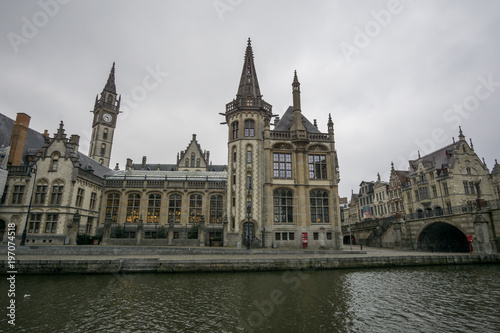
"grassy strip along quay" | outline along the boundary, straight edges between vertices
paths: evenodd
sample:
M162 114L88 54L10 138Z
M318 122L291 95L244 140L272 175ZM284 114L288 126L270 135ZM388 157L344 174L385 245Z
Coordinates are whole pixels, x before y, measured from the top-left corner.
M500 254L491 254L437 253L374 248L365 248L363 252L357 247L352 250L321 250L317 251L269 249L242 250L222 248L178 248L156 247L115 247L93 246L42 246L38 247L21 247L17 249L16 266L18 274L74 274L137 273L141 272L158 273L238 271L270 271L274 270L364 268L410 266L500 263ZM8 260L2 254L1 267L1 274L7 274ZM0 253L5 255L8 249L1 247Z

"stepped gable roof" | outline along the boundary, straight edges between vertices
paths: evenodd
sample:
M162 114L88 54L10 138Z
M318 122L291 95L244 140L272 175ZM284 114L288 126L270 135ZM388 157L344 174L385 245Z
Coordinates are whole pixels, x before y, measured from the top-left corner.
M276 126L275 125L274 131L290 131L294 121L293 111L293 106L289 106L285 113ZM302 113L301 120L302 118L302 123L306 129L309 133L321 133Z
M23 153L23 164L27 165L26 156L29 155L35 155L38 150L43 147L46 143L46 139L44 135L40 133L29 128ZM15 121L16 120L12 119L5 115L0 113L0 146L3 145L6 147L10 145L10 140Z

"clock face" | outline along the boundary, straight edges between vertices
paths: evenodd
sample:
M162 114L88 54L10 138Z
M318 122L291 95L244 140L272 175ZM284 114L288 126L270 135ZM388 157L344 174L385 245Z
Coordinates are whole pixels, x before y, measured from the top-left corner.
M109 123L110 122L112 121L112 116L108 113L104 113L102 117L104 121Z

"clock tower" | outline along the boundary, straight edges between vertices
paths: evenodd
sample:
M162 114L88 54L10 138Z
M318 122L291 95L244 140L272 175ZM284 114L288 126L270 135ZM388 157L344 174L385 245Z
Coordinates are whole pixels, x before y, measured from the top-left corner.
M116 92L115 77L115 64L114 62L104 89L100 95L96 96L94 108L92 112L93 114L92 132L89 151L89 157L108 167L109 167L113 140L114 131L116 126L117 117L119 113L120 103L121 96L117 96Z

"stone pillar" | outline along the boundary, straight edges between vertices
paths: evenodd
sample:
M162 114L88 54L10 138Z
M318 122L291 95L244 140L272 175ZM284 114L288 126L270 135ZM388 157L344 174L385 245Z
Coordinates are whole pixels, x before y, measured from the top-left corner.
M402 248L402 234L401 227L404 222L402 219L399 219L394 222L393 221L394 239L394 247L397 248Z
M140 245L141 241L143 237L143 224L142 215L139 219L138 224L136 231L136 245Z
M475 252L490 254L492 253L494 249L492 245L489 229L489 224L487 219L481 214L477 214L474 222L475 238L472 244L474 253Z
M199 224L198 233L199 246L204 247L205 245L205 221L204 216L201 216Z
M222 241L222 245L223 247L228 245L227 237L227 233L228 223L227 215L224 215L223 220L223 230Z
M173 244L174 232L174 222L173 220L168 222L167 236L168 240L168 245L172 245Z
M325 248L326 246L326 237L325 228L323 227L320 228L319 237L319 247L321 248Z
M74 215L71 222L68 225L68 229L69 245L76 245L76 241L79 228L80 222L81 217L78 211L74 214Z
M102 244L104 245L108 245L111 233L111 227L112 221L110 213L106 214L105 219L103 231Z

